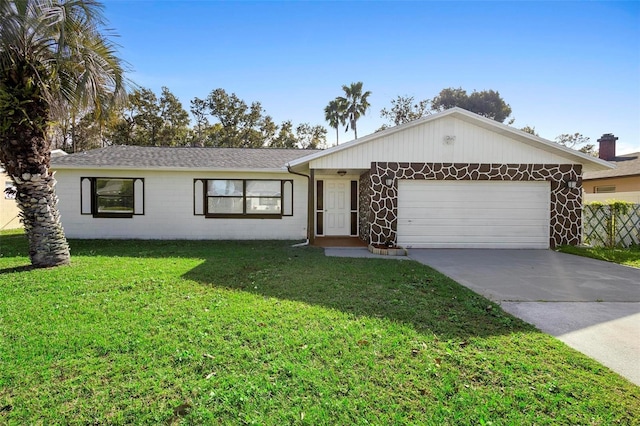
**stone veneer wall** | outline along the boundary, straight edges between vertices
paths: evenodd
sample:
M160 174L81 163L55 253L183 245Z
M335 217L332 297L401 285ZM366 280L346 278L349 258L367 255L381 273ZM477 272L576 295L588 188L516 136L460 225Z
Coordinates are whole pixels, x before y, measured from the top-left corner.
M368 244L370 241L370 227L371 219L370 221L371 211L371 195L370 172L368 171L360 176L358 184L359 196L358 210L359 230L359 238Z
M481 164L459 163L417 163L373 162L369 173L370 199L369 244L383 244L389 242L397 243L397 199L399 179L450 180L551 181L550 220L550 247L567 244L574 245L580 244L582 197L581 176L582 166L569 164ZM572 189L567 188L565 182L570 180L577 181L577 187ZM393 177L393 185L389 188L383 183L386 177Z

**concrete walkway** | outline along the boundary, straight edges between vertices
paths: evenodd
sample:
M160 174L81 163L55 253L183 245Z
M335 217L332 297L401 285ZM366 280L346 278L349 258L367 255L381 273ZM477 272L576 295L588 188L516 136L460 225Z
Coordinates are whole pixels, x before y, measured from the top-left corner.
M480 294L500 304L504 310L534 325L542 331L555 336L567 344L600 362L640 386L640 270L611 263L546 250L410 249L409 258L432 267Z
M390 256L374 254L368 251L367 247L357 247L359 248L351 247L326 247L325 250L325 255L331 257L338 257L361 258L377 258L381 259L404 260L410 259L406 256Z

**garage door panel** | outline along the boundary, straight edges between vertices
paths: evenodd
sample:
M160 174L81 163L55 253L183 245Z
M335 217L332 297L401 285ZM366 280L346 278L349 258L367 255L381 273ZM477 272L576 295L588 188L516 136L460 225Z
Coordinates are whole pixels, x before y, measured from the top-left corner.
M417 226L413 228L415 234L414 238L421 238L426 239L429 237L444 236L458 237L471 236L484 236L488 239L495 237L509 237L513 236L513 232L507 227L497 224L485 226L463 226L461 227L441 225L437 226ZM547 230L535 224L525 226L519 226L523 234L540 232L544 232ZM426 234L428 237L424 237Z
M550 186L548 182L468 181L415 181L400 180L398 188L398 243L406 247L535 248L548 248L549 234Z
M420 206L424 203L446 203L462 205L466 205L469 203L484 203L485 201L504 202L507 198L511 203L520 204L518 203L530 204L533 202L538 202L545 201L545 194L541 194L534 191L529 193L525 188L519 191L504 191L504 186L501 186L503 192L500 194L494 194L490 192L482 192L484 189L478 188L473 192L449 191L428 191L428 193L422 194L422 199L411 199L401 201L408 206Z
M415 222L422 220L430 220L443 218L448 219L457 219L474 218L492 220L490 219L509 220L513 218L514 212L517 212L518 220L537 219L530 209L524 208L513 208L508 211L500 210L495 210L484 208L478 208L472 209L468 207L464 207L452 209L446 207L442 208L438 208L422 209L418 208L408 209L404 209L410 219L403 220L411 220Z
M465 228L478 228L489 235L488 229L482 230L488 227L496 227L503 228L503 232L511 232L510 226L516 226L523 229L534 227L545 230L548 228L548 225L542 224L538 221L533 219L519 221L498 219L494 218L435 218L433 219L415 220L410 222L404 221L399 221L398 224L401 227L405 226L412 227L413 233L418 233L418 235L423 235L422 231L427 232L429 228L436 230L439 228L456 229L460 232L464 232ZM451 224L454 219L458 223Z
M513 236L506 236L500 237L496 236L488 238L484 236L470 236L467 235L463 236L453 236L445 241L444 242L440 239L434 238L431 240L417 239L413 240L413 243L427 245L427 248L437 248L437 245L446 245L457 244L459 245L474 244L478 245L483 244L509 244L507 243L516 244L522 244L521 239ZM543 243L545 242L542 238L534 240L538 243Z
M453 239L453 240L430 242L419 241L402 244L406 247L421 248L461 248L478 249L487 248L510 249L523 249L521 239L502 239L495 241L488 241L484 239L475 241L476 240L462 239ZM532 242L528 248L532 248L541 249L548 248L548 242L540 240L539 242Z

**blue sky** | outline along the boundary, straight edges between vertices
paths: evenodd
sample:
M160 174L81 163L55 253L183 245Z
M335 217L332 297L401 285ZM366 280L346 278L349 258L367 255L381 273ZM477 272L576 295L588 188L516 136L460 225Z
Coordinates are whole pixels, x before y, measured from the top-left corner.
M379 114L398 94L430 99L446 87L462 87L468 91L494 89L512 106L515 127L534 126L541 137L553 140L558 134L579 132L595 141L605 132L618 136L618 154L640 151L640 2L267 2L153 1L105 0L105 16L116 33L121 57L130 64L129 79L158 93L165 85L181 100L186 111L193 97L205 98L216 87L234 93L247 102L258 101L277 123L288 120L325 125L330 146L335 143L335 132L324 120L323 110L329 101L342 94L341 85L362 80L370 95L371 108L358 123L359 137L371 133L385 122ZM340 143L352 139L353 132L340 131Z

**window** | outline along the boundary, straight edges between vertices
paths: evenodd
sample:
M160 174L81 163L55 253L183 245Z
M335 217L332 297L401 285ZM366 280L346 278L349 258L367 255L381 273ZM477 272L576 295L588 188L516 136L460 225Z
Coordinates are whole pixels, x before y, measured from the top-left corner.
M606 186L597 186L594 188L594 192L597 193L615 193L616 191L616 186L614 185L608 185Z
M95 217L129 218L135 215L144 215L144 180L139 178L103 178L91 177L93 178L81 178L81 214L91 214Z
M205 180L195 179L194 184L194 214L210 217L278 218L293 215L293 180L254 180L232 179L213 179ZM198 200L204 193L204 203Z

